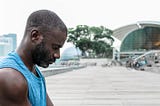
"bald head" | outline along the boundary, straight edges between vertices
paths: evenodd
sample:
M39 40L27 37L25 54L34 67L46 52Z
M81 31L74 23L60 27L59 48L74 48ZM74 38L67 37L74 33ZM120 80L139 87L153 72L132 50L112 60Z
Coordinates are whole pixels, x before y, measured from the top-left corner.
M37 28L43 33L44 33L51 30L52 28L52 30L55 29L63 32L67 32L67 29L65 25L58 15L55 13L51 11L47 10L38 10L40 11L36 11L31 14L28 18L26 26L26 31L31 29L32 28Z

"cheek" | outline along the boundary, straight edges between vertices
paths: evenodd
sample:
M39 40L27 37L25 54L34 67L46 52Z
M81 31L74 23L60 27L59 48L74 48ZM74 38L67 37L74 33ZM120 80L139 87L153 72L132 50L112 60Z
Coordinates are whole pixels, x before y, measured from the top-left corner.
M54 56L54 52L53 49L48 49L47 52L48 57L51 58Z
M41 55L42 58L49 58L49 55L50 55L50 50L47 48L43 46L42 48L39 48L40 51L39 52ZM41 49L41 50L40 49Z

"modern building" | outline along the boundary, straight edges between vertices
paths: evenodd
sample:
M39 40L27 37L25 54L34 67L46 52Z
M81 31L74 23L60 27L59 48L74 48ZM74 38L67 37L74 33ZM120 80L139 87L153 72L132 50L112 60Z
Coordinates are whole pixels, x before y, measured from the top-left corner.
M17 35L15 34L6 34L1 36L0 37L0 57L6 56L8 53L16 49L17 45Z
M81 55L81 50L80 49L73 46L74 47L69 47L65 49L61 55L60 61L61 60L62 61L75 60L79 60L79 58Z
M139 55L151 50L156 50L160 49L160 22L146 21L142 21L134 24L128 25L118 28L113 31L113 36L119 40L121 42L119 46L115 48L114 49L113 56L114 60L117 55L118 59L119 59L134 55Z

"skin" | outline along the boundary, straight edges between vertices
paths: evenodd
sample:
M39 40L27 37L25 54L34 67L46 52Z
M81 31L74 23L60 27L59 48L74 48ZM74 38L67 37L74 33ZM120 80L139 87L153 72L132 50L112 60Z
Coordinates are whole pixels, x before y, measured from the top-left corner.
M46 35L42 34L37 28L31 28L33 29L28 32L27 31L27 36L24 36L20 45L16 51L19 55L26 66L29 70L37 76L37 74L35 70L35 64L36 64L40 66L45 68L49 66L49 64L53 63L57 58L60 58L60 49L63 45L66 39L66 32L63 32L57 29L51 30L46 33ZM31 105L28 99L28 88L27 83L23 75L19 72L13 69L9 68L2 68L4 69L0 69L0 85L4 85L0 87L0 106L31 106ZM47 93L47 106L53 106L53 104ZM40 59L34 58L34 55L39 55L34 51L38 51L42 56L42 53L44 57L42 59L40 56ZM37 64L37 60L39 63Z

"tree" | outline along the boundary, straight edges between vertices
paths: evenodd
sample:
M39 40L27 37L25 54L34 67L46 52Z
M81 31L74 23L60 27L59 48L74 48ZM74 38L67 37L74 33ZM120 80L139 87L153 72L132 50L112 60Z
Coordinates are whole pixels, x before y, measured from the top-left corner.
M94 38L93 39L97 41L98 40L106 40L104 39L109 40L110 45L112 45L114 40L111 36L113 32L111 31L113 30L110 30L104 27L105 26L102 26L98 27L90 27L90 32L93 34Z
M77 48L77 41L81 39L82 38L87 38L87 37L89 34L89 29L87 25L79 25L77 26L75 27L77 28L69 28L68 31L68 38L67 42L72 42Z
M75 48L79 47L80 49L81 51L82 49L82 53L84 56L86 51L87 52L89 46L86 45L88 45L90 41L89 34L89 27L86 25L79 25L77 26L75 27L77 28L69 28L68 31L68 38L67 42L71 42L77 47Z
M105 26L95 27L90 27L86 25L80 25L76 26L76 28L69 28L68 31L68 40L66 41L71 42L77 47L79 47L83 54L86 52L91 53L91 52L96 54L97 57L108 57L109 55L113 55L109 52L112 48L111 47L114 41L115 40L111 37L112 33L112 30L110 30L104 27ZM111 54L108 54L109 53Z

